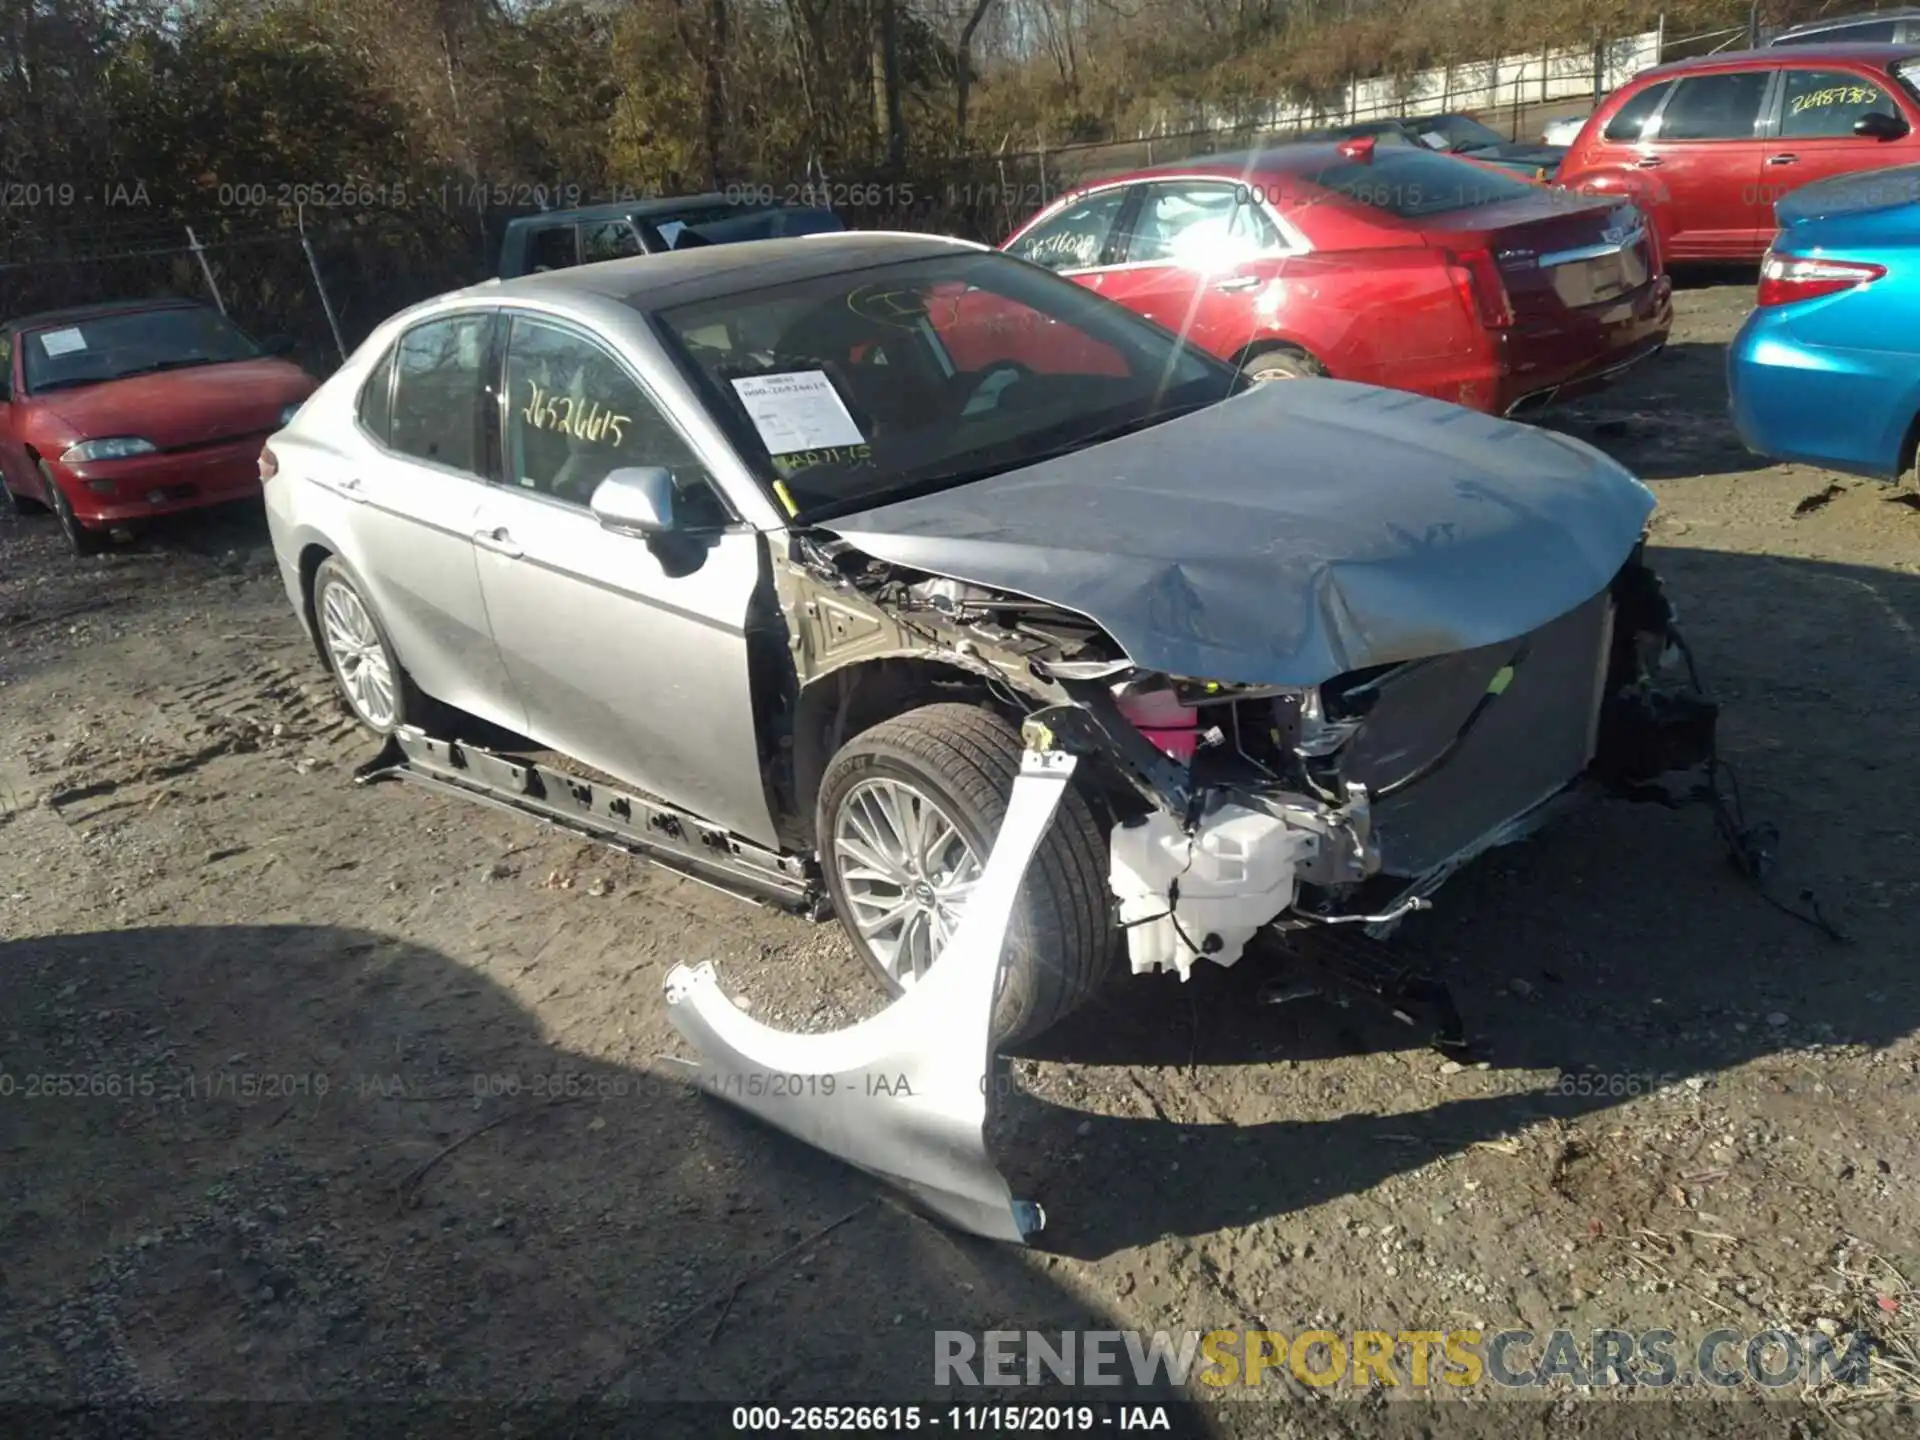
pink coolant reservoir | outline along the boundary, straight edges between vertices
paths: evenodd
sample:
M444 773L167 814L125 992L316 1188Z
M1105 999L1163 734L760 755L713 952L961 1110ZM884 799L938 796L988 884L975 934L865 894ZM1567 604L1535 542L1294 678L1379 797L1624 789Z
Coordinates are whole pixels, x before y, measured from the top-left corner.
M1150 742L1172 758L1183 763L1189 763L1196 752L1198 733L1198 710L1182 704L1171 687L1151 690L1117 694L1116 701L1121 713L1143 733Z

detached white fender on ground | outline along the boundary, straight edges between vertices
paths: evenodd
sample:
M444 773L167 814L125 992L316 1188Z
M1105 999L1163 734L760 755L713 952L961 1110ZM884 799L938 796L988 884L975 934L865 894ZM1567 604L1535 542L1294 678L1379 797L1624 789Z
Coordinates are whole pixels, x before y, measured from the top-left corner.
M1014 902L1037 845L1051 822L1077 763L1070 754L1029 750L1024 754L1004 821L951 940L926 975L878 1015L837 1032L808 1034L775 1030L749 1017L724 996L711 964L675 967L665 982L670 1020L701 1057L699 1061L674 1061L697 1086L907 1192L928 1210L968 1231L1022 1244L1045 1223L1038 1205L1016 1199L986 1149L984 1127L995 1071L991 1024L1004 941Z

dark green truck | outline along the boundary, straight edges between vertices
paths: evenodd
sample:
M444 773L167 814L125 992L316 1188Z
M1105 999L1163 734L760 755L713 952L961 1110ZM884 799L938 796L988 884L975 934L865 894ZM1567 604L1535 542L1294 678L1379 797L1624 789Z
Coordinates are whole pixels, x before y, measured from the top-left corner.
M720 193L696 196L639 199L517 217L505 227L497 274L503 278L641 254L660 253L694 246L838 231L846 228L831 210L817 207L737 200Z

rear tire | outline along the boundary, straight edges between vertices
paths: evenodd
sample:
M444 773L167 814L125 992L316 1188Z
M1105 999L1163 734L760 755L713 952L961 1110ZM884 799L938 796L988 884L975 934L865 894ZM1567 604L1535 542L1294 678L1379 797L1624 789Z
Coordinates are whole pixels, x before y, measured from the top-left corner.
M382 624L354 574L337 557L327 557L315 572L312 591L313 620L321 651L351 713L362 726L376 735L387 736L400 726L422 723L428 703L401 665Z
M38 461L37 464L49 503L72 553L79 559L95 555L105 550L109 542L109 536L103 531L92 529L79 522L67 498L44 461Z
M1254 383L1265 383L1269 381L1308 378L1324 378L1327 372L1319 362L1305 352L1291 349L1275 349L1263 352L1248 359L1242 366L1243 371Z
M875 828L875 797L909 795L924 803L922 814L951 825L977 865L983 865L1006 814L1024 746L1011 723L989 711L965 704L941 703L907 712L858 735L838 752L824 774L816 808L816 830L822 866L833 901L854 946L879 982L894 997L904 992L901 959L859 932L885 904L885 887L841 850L842 837ZM1109 916L1106 840L1084 797L1070 787L1033 857L1014 907L992 1027L996 1048L1033 1038L1079 1008L1108 976L1117 950ZM865 890L858 904L849 894L848 869Z

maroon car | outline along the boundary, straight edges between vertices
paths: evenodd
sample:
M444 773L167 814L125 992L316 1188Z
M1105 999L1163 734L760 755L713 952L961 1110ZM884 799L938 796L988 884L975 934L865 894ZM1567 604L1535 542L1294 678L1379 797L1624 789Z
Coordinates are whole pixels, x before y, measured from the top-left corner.
M1645 71L1609 97L1587 121L1561 164L1555 183L1579 191L1633 198L1653 217L1668 262L1761 259L1775 233L1774 204L1785 194L1816 179L1920 161L1920 45L1850 44L1784 46L1691 59Z
M17 318L0 326L0 480L17 510L42 505L54 512L75 554L94 553L106 543L109 532L157 515L259 496L259 455L267 437L284 425L318 383L302 369L254 342L215 310L185 300L107 304Z
M1641 213L1629 202L1567 195L1498 168L1421 147L1354 139L1208 157L1106 179L1050 205L1003 247L1117 301L1262 379L1320 375L1408 390L1496 414L1512 414L1597 385L1663 347L1672 321L1671 289Z

